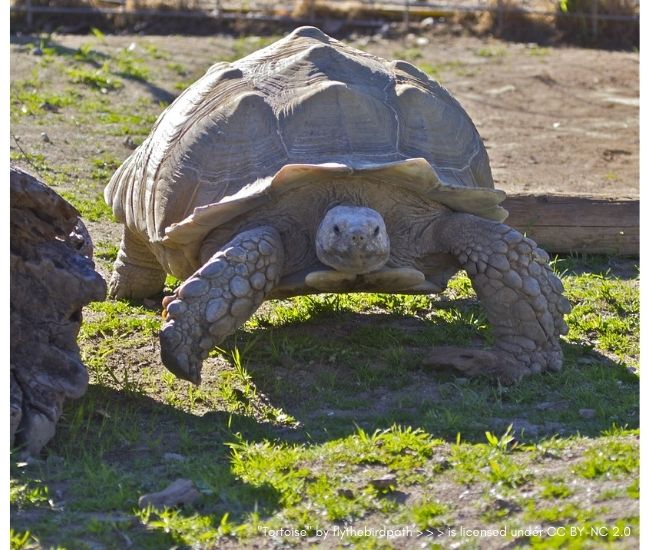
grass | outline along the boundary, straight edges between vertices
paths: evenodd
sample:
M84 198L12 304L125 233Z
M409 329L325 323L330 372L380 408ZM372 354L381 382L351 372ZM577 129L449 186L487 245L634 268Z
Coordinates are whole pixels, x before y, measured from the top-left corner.
M122 88L123 84L120 80L110 75L108 66L105 65L98 69L72 68L66 71L72 83L81 84L104 93Z
M75 90L70 90L63 93L44 92L39 90L38 86L28 81L12 82L11 105L12 118L16 119L24 115L32 115L30 116L43 115L48 111L52 111L56 112L75 103L79 96Z
M423 372L417 365L418 351L440 322L432 311L449 300L472 300L466 277L457 277L442 300L419 296L352 295L304 297L269 304L218 351L206 365L204 385L197 389L151 367L148 360L135 364L128 359L152 354L160 321L157 311L124 302L97 303L88 307L79 341L93 381L85 399L69 403L47 460L12 471L13 539L40 540L68 547L73 539L110 546L116 529L140 549L174 545L208 547L224 540L266 544L274 540L297 543L335 535L341 544L378 544L382 527L410 525L414 533L444 533L445 540L472 541L460 532L459 512L490 525L506 526L506 540L532 545L591 544L614 539L614 529L632 541L639 529L634 503L638 496L638 378L599 352L602 338L587 346L567 342L565 370L509 388ZM201 496L193 505L173 510L137 509L137 495L159 490L179 477L192 479ZM564 281L571 299L629 311L629 290L603 295L603 285L584 284L594 277L565 273ZM402 371L390 385L398 370L393 355L381 351L364 367L362 359L383 346L412 349L399 357ZM549 527L570 529L578 525L594 526L593 532L549 536ZM587 405L599 407L597 418L583 419L577 411ZM549 432L528 433L520 428L522 417L528 429L550 425ZM594 482L599 489L599 500L584 504ZM465 490L480 497L473 502L457 499ZM538 407L552 400L567 402L565 407ZM67 513L54 512L58 499L65 500ZM542 536L525 528L530 525L545 525ZM164 460L165 452L181 455L182 461ZM372 330L365 331L357 324L365 316ZM611 426L613 419L627 420L628 427ZM325 335L335 326L342 330L334 339ZM578 320L569 319L572 330L580 331ZM343 526L362 526L365 531L345 530ZM516 419L499 429L499 419ZM587 354L594 363L578 362ZM418 329L413 336L406 320Z
M477 49L476 53L479 57L488 58L501 58L507 55L506 49L502 47L485 47Z
M84 398L66 401L55 437L38 459L27 462L14 450L10 461L11 548L149 548L237 546L328 543L335 547L480 547L481 539L462 529L506 529L490 541L515 547L556 548L601 547L616 541L632 548L639 540L639 312L638 275L620 277L608 270L609 257L555 257L553 267L561 276L574 311L566 317L570 332L563 341L564 368L558 373L532 377L512 387L423 368L422 360L435 344L486 346L492 333L466 275L457 276L441 296L363 294L310 296L265 303L254 317L209 355L200 388L179 380L163 368L159 360L160 296L151 301L112 301L88 305L78 340L91 382ZM108 38L94 32L82 47L66 49L48 36L37 40L43 52L11 87L11 121L16 129L58 124L69 143L55 140L56 148L21 136L11 153L12 160L37 172L80 210L84 218L107 232L95 238L95 259L106 273L118 253L115 221L100 195L108 178L130 151L123 146L124 136L144 139L164 104L158 95L136 95L152 83L190 81L197 70L189 63L178 64L164 48L144 39L135 49L108 47ZM200 496L191 504L171 509L138 508L138 497L161 490L179 478L191 480ZM236 39L224 57L239 57L265 44L266 39ZM415 62L430 74L467 70L451 63L427 66L425 56ZM68 70L99 77L74 83ZM169 293L180 284L170 275L164 292ZM111 89L102 86L101 77L120 84ZM485 51L479 58L502 55Z
M422 59L423 55L422 51L418 48L414 47L393 51L393 59L399 59L413 63L415 63Z

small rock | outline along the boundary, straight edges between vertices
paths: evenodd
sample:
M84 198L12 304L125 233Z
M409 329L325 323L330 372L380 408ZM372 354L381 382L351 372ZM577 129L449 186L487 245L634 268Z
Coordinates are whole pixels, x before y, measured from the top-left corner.
M138 506L143 509L150 505L155 508L160 509L166 507L172 507L191 504L199 498L200 494L191 480L183 479L178 479L162 491L143 495L138 499Z
M420 23L420 28L425 29L423 30L428 30L432 29L435 25L435 19L432 17L425 17Z
M521 507L515 502L502 498L496 498L494 501L494 508L501 510L506 510L509 512L516 512L521 511Z
M150 299L148 298L143 300L144 305L149 308L154 308L158 306L159 304L160 303L156 300Z
M123 142L123 145L127 148L131 150L135 150L133 149L137 148L137 144L134 141L131 136L126 136L126 137Z
M493 96L497 96L515 91L516 91L516 87L512 84L508 84L501 87L496 88L488 90L487 91L486 93Z
M59 108L59 107L50 103L46 101L39 105L39 108L43 110L58 113L60 109Z
M351 489L347 488L342 488L338 490L338 495L344 497L348 499L353 499L354 497L354 493Z
M43 52L41 48L37 46L36 46L31 50L31 54L36 56L40 56L43 55Z
M167 461L172 461L183 462L187 460L188 459L184 456L180 454L171 452L168 452L163 454L163 459Z
M594 418L596 415L596 410L588 408L583 408L578 411L581 417L588 419Z
M535 408L539 410L559 410L567 408L569 402L565 400L559 400L557 401L547 401L538 403Z
M531 423L524 419L517 418L512 420L512 428L514 433L518 434L522 433L530 437L535 437L539 435L539 426Z
M378 478L370 480L369 484L375 488L381 490L387 490L393 488L396 484L397 477L393 474L388 474Z
M43 142L47 143L51 143L51 141L47 133L43 132L41 132L40 136Z
M416 45L420 47L423 47L428 45L429 43L429 39L425 37L417 37L417 38L415 41Z

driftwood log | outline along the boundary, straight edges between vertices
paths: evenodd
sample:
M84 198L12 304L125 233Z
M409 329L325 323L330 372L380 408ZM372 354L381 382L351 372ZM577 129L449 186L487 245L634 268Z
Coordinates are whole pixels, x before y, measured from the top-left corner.
M103 300L106 294L106 283L95 270L92 260L92 242L76 210L56 193L27 172L10 167L10 383L11 401L10 424L11 444L22 447L30 454L37 454L54 434L65 398L77 398L84 394L88 381L88 374L80 359L76 338L81 324L81 308L92 301Z
M555 194L539 195L513 194L508 196L502 205L510 213L505 223L530 237L549 253L596 253L635 256L639 256L639 200L631 198L612 198L584 195L565 195Z

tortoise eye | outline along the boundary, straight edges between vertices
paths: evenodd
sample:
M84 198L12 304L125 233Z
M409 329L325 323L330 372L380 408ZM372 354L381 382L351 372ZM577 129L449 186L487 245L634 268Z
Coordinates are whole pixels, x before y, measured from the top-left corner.
M339 235L338 234L340 233L340 229L338 225L334 225L333 229L335 234Z
M374 233L374 236L378 236L379 234L380 229L379 226L376 226L373 233Z

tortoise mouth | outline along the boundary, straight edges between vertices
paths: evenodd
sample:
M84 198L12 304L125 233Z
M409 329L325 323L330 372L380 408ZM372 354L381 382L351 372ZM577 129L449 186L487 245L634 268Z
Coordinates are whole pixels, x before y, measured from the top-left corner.
M416 289L420 290L425 287L429 289L431 285L427 284L425 276L422 272L414 268L406 267L390 268L384 267L378 270L365 274L351 274L338 271L318 270L307 273L304 281L307 286L323 292L369 291L402 292Z
M343 255L337 254L330 251L324 251L319 254L319 259L326 265L341 273L352 275L362 275L372 273L381 270L385 265L389 258L389 251L381 254L371 253L365 253L361 251L350 253Z

